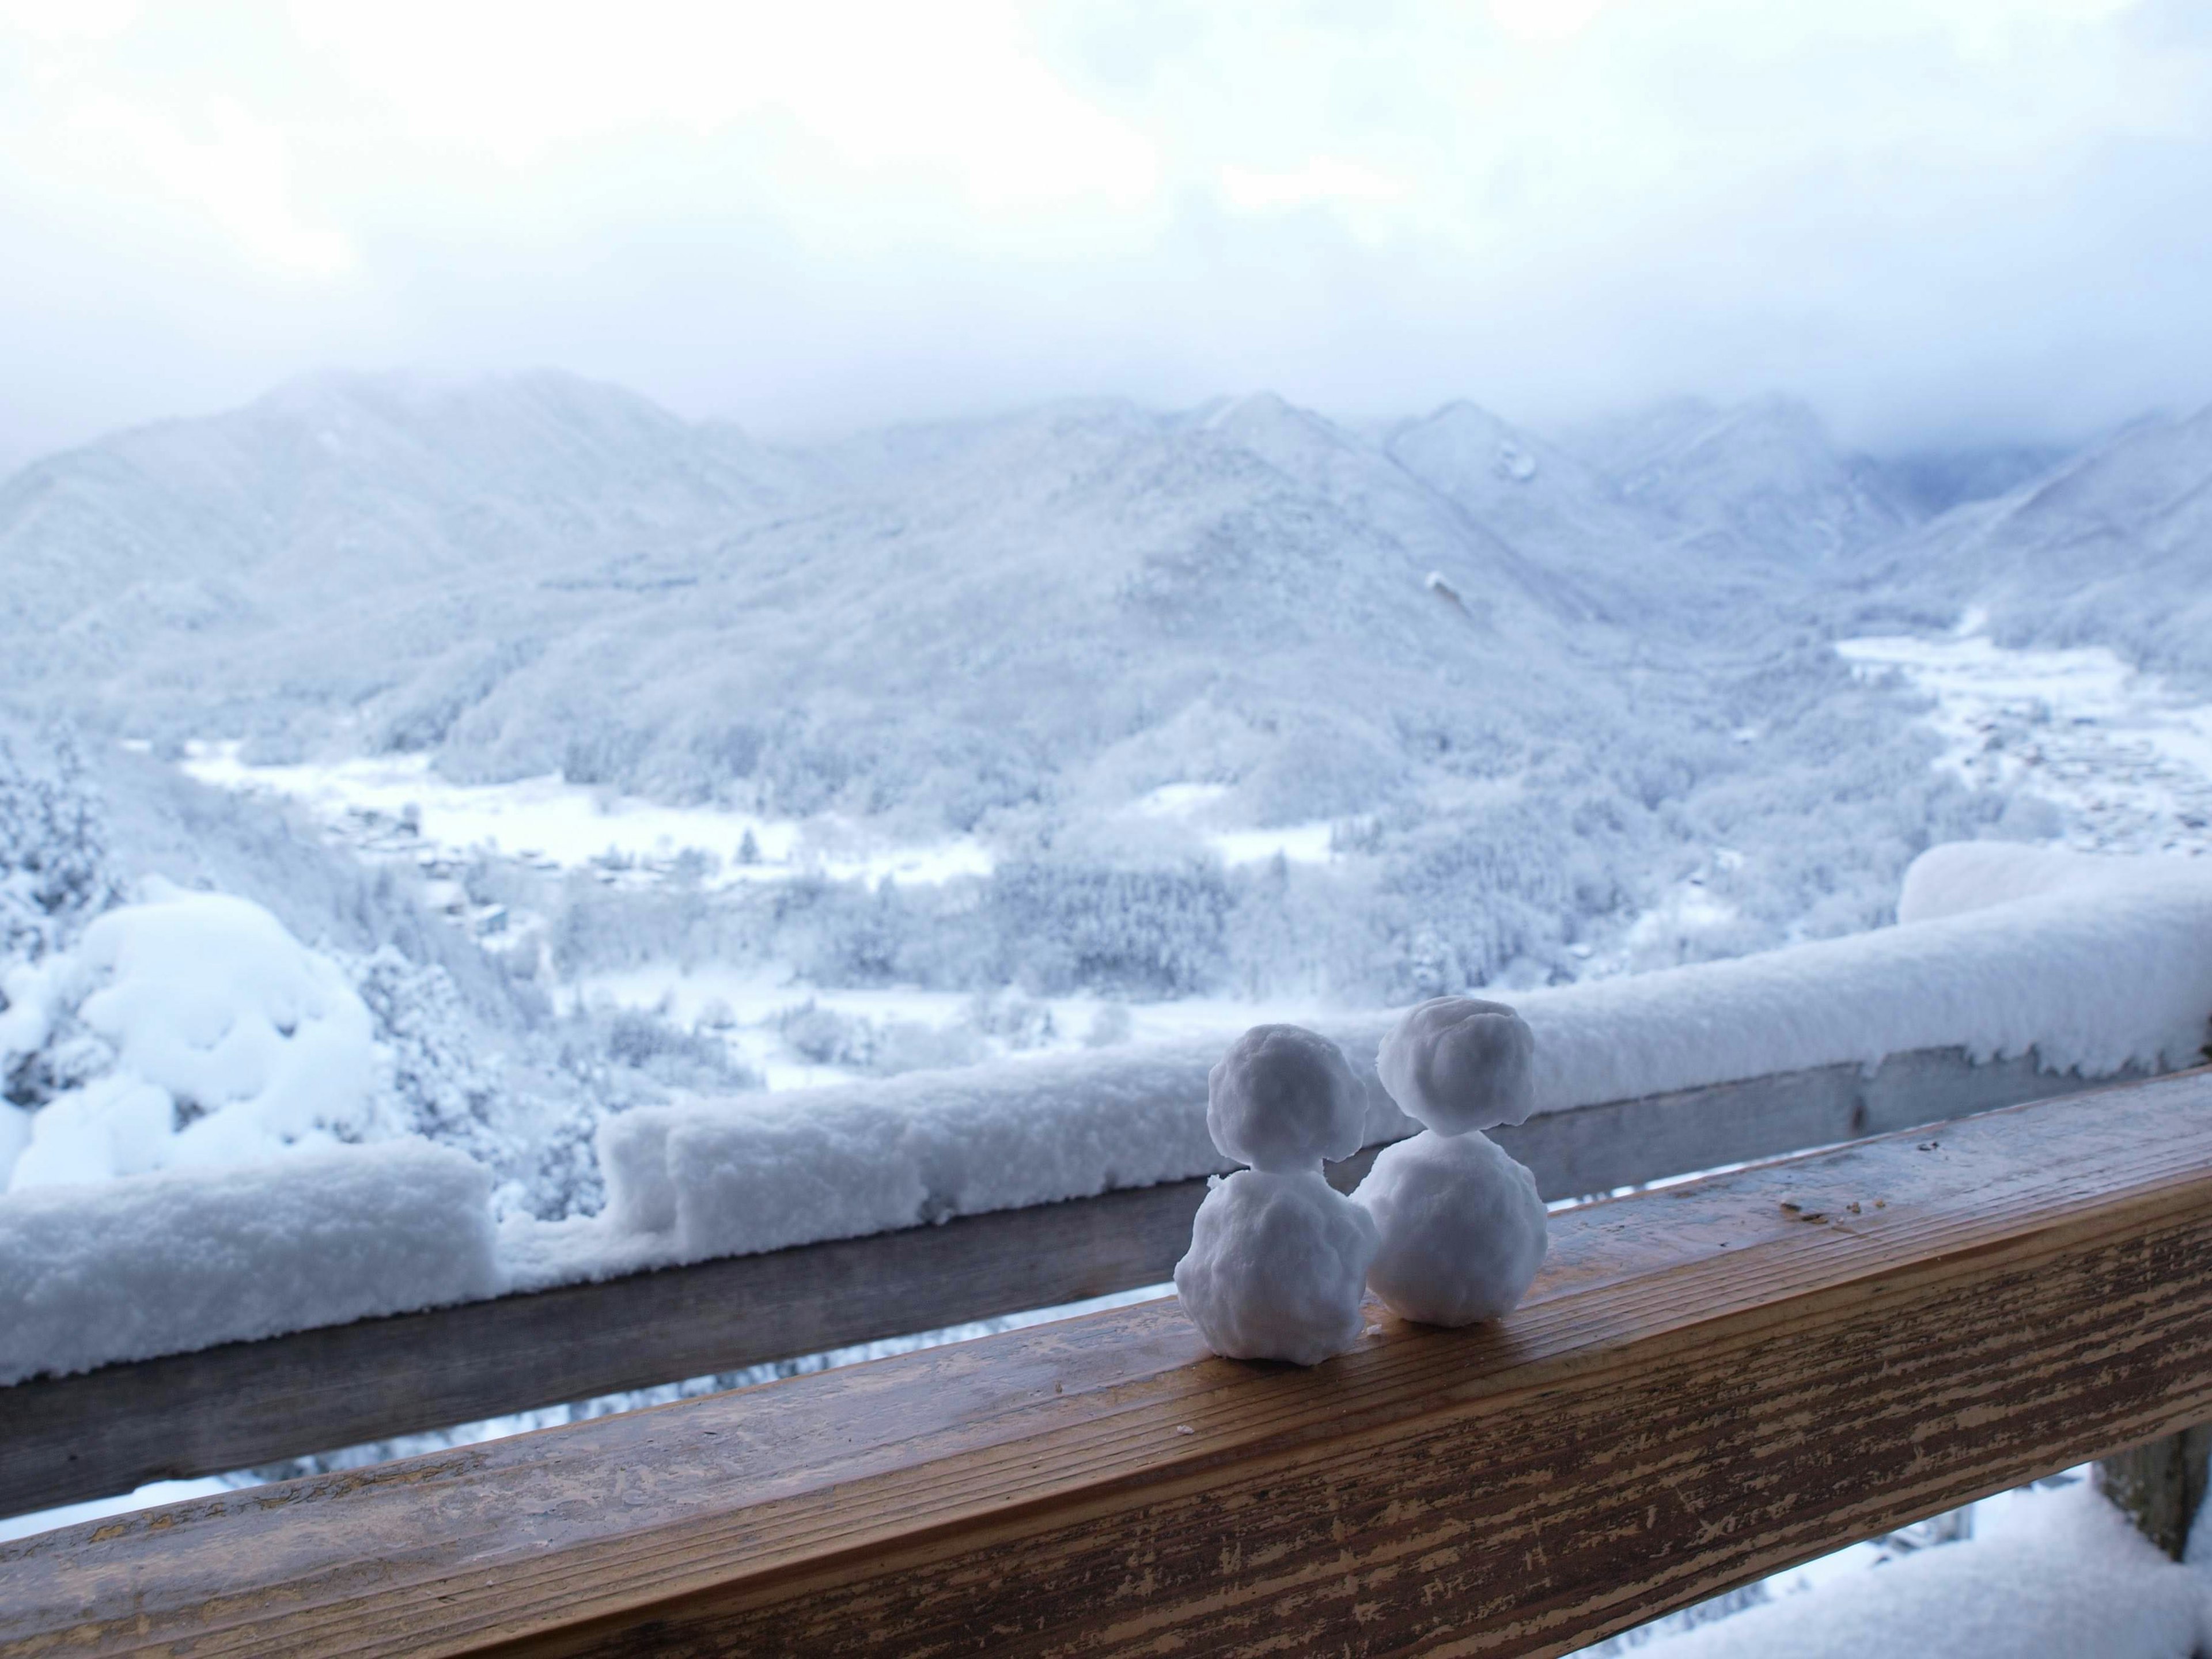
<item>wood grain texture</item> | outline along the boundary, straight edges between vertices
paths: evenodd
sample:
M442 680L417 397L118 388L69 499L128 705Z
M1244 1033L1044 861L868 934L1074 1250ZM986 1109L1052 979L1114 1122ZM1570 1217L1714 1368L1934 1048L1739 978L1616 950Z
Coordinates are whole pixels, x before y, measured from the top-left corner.
M2212 1415L2212 1076L2201 1072L1851 1146L1558 1216L1552 1258L1528 1304L1497 1326L1443 1333L1383 1317L1358 1351L1309 1371L1209 1358L1170 1301L355 1473L260 1489L0 1544L0 1654L643 1654L1555 1653L1866 1534Z
M953 1221L940 1227L811 1246L244 1343L0 1389L0 1516L100 1497L159 1479L187 1478L1095 1296L1164 1281L1186 1247L1202 1180ZM2084 1089L2081 1079L2039 1071L2032 1057L1976 1066L1954 1048L1896 1055L1873 1073L1846 1065L1546 1115L1496 1138L1535 1172L1547 1197L1573 1196ZM1371 1151L1332 1171L1347 1190L1371 1163Z

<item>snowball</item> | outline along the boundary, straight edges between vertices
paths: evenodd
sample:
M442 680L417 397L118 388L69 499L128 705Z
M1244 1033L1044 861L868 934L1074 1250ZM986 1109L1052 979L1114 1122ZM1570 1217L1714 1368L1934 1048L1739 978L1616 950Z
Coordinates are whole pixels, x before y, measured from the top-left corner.
M1362 1146L1365 1113L1363 1095L1339 1047L1317 1033L1291 1024L1255 1025L1238 1037L1209 1073L1206 1122L1212 1141L1224 1153L1262 1171L1317 1173L1322 1160L1349 1158Z
M1546 1211L1531 1172L1479 1132L1446 1136L1427 1132L1384 1149L1352 1199L1374 1217L1382 1246L1368 1273L1369 1283L1386 1305L1403 1317L1436 1325L1462 1326L1499 1316L1518 1304L1543 1261L1547 1248Z
M1442 997L1422 1003L1406 1014L1383 1038L1377 1053L1377 1071L1388 1092L1407 1114L1443 1136L1524 1122L1534 1104L1532 1064L1535 1042L1528 1026L1511 1007L1498 1003L1460 997Z
M1182 1305L1211 1349L1225 1357L1313 1364L1355 1346L1364 1329L1361 1305L1364 1279L1380 1243L1368 1212L1335 1192L1318 1172L1279 1173L1253 1170L1237 1172L1215 1184L1196 1213L1190 1249L1177 1264L1173 1275Z

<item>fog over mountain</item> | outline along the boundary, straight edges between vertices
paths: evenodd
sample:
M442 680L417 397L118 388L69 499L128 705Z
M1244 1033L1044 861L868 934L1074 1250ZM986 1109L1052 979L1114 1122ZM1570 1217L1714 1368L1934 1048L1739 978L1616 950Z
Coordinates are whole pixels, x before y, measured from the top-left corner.
M2143 667L2212 678L2212 408L2188 416L2151 416L1991 500L1966 504L1873 551L1859 584L1873 616L1901 596L1917 605L1906 615L1936 616L1971 605L1987 612L1996 637L2016 643L2109 646Z

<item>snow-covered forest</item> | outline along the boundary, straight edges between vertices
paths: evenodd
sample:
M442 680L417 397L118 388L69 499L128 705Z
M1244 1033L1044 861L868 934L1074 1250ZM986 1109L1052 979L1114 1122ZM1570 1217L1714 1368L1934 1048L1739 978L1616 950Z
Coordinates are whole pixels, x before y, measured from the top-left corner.
M2076 455L2017 449L1878 459L1842 452L1799 404L1675 405L1542 435L1463 403L1391 424L1341 424L1263 395L1164 413L1101 400L777 449L588 381L544 374L464 385L325 375L228 414L136 430L27 465L0 488L9 723L0 774L6 920L0 1168L16 1188L410 1134L458 1146L491 1170L501 1212L550 1219L598 1209L597 1126L635 1105L1227 1028L1258 1012L1352 1012L1470 988L1558 985L1861 931L1889 921L1901 871L1930 844L1979 836L2191 855L2212 838L2212 659L2186 563L2205 544L2212 416L2142 421Z

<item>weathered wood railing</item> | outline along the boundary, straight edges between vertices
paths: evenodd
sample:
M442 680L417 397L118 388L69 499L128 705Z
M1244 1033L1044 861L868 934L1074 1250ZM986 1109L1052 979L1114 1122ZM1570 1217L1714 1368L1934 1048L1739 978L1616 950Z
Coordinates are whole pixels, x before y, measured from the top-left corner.
M1555 1217L1551 1259L1525 1305L1499 1324L1454 1333L1406 1326L1382 1314L1358 1352L1309 1371L1212 1359L1168 1301L341 1475L295 1481L0 1544L0 1656L145 1651L215 1655L1275 1652L1555 1654L1864 1535L2212 1417L2212 1074L2200 1072L2021 1107L1571 1210Z
M900 1233L820 1244L244 1343L0 1389L0 1515L128 1491L148 1480L204 1474L1094 1296L1163 1281L1184 1249L1205 1182L1200 1180L958 1220ZM2090 1086L2076 1077L2043 1073L2031 1058L1975 1066L1957 1049L1897 1054L1872 1073L1849 1064L1548 1114L1497 1137L1534 1171L1547 1198L1573 1196L1936 1121ZM1348 1188L1364 1172L1370 1153L1337 1167L1334 1176Z

